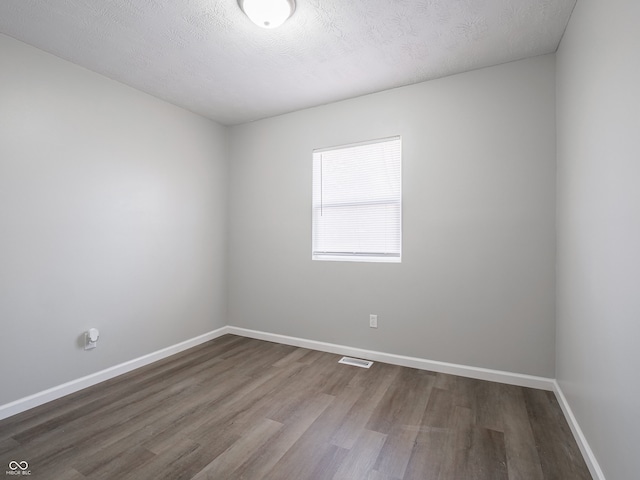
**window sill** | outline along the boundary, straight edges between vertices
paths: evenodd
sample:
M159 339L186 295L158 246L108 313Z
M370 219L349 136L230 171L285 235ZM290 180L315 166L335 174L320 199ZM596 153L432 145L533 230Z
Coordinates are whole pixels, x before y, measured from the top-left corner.
M312 260L317 261L326 261L349 262L357 262L380 263L401 263L401 257L391 257L367 256L331 255L312 255Z

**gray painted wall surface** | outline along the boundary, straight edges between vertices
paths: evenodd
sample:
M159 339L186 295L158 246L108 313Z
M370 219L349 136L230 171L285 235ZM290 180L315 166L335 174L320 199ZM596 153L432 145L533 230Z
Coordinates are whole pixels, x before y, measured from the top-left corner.
M442 361L550 377L555 377L555 63L552 55L507 64L247 124L231 128L229 243L229 323L236 326ZM401 264L318 262L311 261L311 153L313 149L394 135L403 136L403 259ZM379 314L379 329L368 329L368 313Z
M638 411L640 396L640 206L640 33L637 22L640 17L640 2L633 0L579 0L557 55L558 159L558 243L557 378L608 480L640 479L640 415Z
M226 324L226 292L225 288L227 143L226 128L14 40L0 34L0 405L194 337ZM98 349L86 352L78 346L78 337L91 326L102 331Z

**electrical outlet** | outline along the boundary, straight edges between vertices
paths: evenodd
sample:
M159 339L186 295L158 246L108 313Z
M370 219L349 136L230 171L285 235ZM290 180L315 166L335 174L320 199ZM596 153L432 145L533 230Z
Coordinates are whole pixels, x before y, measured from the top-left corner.
M96 342L92 342L90 339L88 334L85 334L85 344L84 349L87 350L93 349L97 347L97 340Z
M87 350L93 349L97 347L97 342L99 338L99 331L95 328L90 328L85 334L85 344L84 349Z
M378 326L377 319L377 315L373 314L370 314L369 320L369 324L370 328L377 328Z

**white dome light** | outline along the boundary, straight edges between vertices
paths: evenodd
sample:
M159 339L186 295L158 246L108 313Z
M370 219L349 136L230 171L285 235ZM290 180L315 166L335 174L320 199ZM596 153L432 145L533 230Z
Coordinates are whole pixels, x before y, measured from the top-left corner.
M295 0L238 0L239 5L246 15L257 25L264 28L275 28L283 24L293 13L295 9Z

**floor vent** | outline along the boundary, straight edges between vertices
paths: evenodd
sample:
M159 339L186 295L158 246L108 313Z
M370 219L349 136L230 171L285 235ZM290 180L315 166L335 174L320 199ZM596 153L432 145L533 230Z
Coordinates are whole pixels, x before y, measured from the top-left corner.
M353 358L347 357L341 357L343 358L339 360L339 363L355 366L363 368L370 368L373 363L375 362L370 361Z

